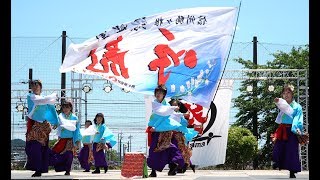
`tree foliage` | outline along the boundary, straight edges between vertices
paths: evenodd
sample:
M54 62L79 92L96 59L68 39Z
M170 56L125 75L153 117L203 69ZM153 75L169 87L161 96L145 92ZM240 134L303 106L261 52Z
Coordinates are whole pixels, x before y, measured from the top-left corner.
M248 78L248 80L242 81L239 90L241 94L236 98L234 100L234 107L239 110L235 116L237 119L234 124L236 126L247 128L253 133L253 117L257 115L258 119L258 138L260 143L264 143L259 150L257 159L259 160L259 167L263 168L271 164L272 144L270 140L270 134L274 132L277 126L275 122L278 110L274 104L273 101L275 97L279 97L284 84L290 83L297 87L297 80L281 79L253 80ZM272 54L274 58L273 61L268 62L264 65L257 65L252 62L252 60L245 60L241 58L235 59L235 61L240 63L247 69L309 69L309 47L307 44L306 46L297 48L293 47L289 53L282 52L282 51ZM254 83L257 83L257 87L251 92L246 92L246 87ZM268 87L271 83L275 88L273 92L268 92ZM299 75L301 78L306 76L307 71L302 71ZM298 86L304 86L306 85L304 81L300 81ZM247 73L248 76L254 76L254 74ZM297 99L296 94L295 95L295 99Z
M119 157L116 150L112 149L107 149L109 150L105 151L106 155L106 160L108 163L109 169L120 169L121 167L121 165Z
M228 137L227 150L226 161L224 165L224 167L230 168L233 169L246 169L249 164L250 166L250 163L257 153L258 145L256 138L248 129L234 126L229 127Z

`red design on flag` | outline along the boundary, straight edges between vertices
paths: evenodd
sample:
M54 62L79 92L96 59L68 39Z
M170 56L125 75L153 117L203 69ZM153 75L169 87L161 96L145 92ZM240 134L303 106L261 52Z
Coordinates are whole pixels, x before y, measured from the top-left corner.
M192 50L187 51L185 56L184 58L184 62L185 66L189 67L191 69L196 66L197 62L197 58L196 55L197 55L195 51L191 49Z
M159 28L160 32L166 37L168 41L174 40L175 38L173 34L168 30L164 28Z
M190 68L190 69L195 67L197 63L197 59L195 50L190 50L186 52L186 50L181 50L176 53L166 44L158 44L154 49L155 54L157 55L158 59L155 59L149 63L149 70L154 71L158 70L158 84L165 84L170 75L171 71L167 72L167 74L165 74L164 70L171 65L171 61L168 57L169 55L173 62L175 67L180 65L179 57L185 53L184 62L186 66ZM163 28L159 28L160 32L166 37L168 41L174 40L174 35L168 30Z
M87 69L95 72L99 72L108 73L109 71L109 62L110 64L111 70L115 76L120 76L120 74L117 69L116 66L118 65L122 76L126 79L129 79L128 68L125 67L124 58L125 54L129 51L119 52L117 52L121 50L118 47L118 43L124 39L120 35L117 39L110 42L106 44L105 48L107 51L103 54L103 58L100 61L101 64L104 70L96 69L95 66L98 62L98 59L96 53L95 55L96 49L91 50L89 56L91 57L92 63L85 68Z
M200 105L194 104L184 103L184 105L192 115L192 116L189 117L189 125L194 125L196 120L198 122L200 123L203 124L206 122L207 118L206 116L203 116L203 107ZM193 106L192 108L190 107ZM195 105L195 109L194 107Z

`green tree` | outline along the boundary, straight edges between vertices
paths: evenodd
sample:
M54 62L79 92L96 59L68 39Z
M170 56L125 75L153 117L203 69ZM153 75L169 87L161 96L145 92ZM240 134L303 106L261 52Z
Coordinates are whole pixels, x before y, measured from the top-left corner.
M226 157L226 161L224 165L225 168L230 169L246 169L250 164L257 153L258 145L257 141L255 137L248 129L240 127L235 126L231 126L229 129L228 136L227 148Z
M109 165L109 169L120 169L120 163L117 163L121 160L119 160L119 156L117 155L117 151L113 149L108 149L106 152L106 160L107 160Z
M117 155L117 151L113 149L108 149L106 152L106 154L107 160L112 161L119 161L119 157Z
M253 124L252 119L256 111L258 118L258 138L260 142L264 142L264 144L260 145L259 152L257 157L260 169L271 165L272 145L270 138L271 133L275 131L277 125L274 121L277 115L278 110L277 109L273 102L274 98L280 96L281 90L284 84L290 83L297 87L297 80L281 79L268 79L270 80L246 80L242 82L239 89L241 93L238 97L234 99L234 107L239 110L235 116L237 119L234 125L246 128L250 130L253 134ZM253 64L252 60L246 60L239 58L234 60L241 64L247 69L309 69L309 47L307 44L306 46L297 48L293 47L289 53L286 53L281 51L273 54L274 60L266 63L265 65L257 65ZM257 83L257 87L251 92L246 92L246 87L253 84L254 81ZM269 82L273 84L276 89L272 92L268 91ZM299 75L303 78L307 72L307 71L302 71ZM299 82L299 86L307 85L303 82ZM248 73L247 76L256 76L252 73Z

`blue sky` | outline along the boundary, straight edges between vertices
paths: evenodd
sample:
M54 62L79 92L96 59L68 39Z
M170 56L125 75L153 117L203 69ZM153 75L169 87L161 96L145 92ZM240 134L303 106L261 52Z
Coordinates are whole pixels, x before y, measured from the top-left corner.
M66 31L69 37L91 38L109 28L116 25L131 21L138 18L175 9L205 6L239 6L240 0L174 0L151 1L143 0L138 1L124 0L111 1L101 0L82 1L74 0L51 0L39 0L25 1L11 0L11 36L14 37L56 37L60 36L62 31ZM309 44L309 2L302 0L272 0L264 1L242 0L241 5L237 31L234 38L235 42L246 42L251 41L253 36L258 36L259 42L267 42L279 44Z

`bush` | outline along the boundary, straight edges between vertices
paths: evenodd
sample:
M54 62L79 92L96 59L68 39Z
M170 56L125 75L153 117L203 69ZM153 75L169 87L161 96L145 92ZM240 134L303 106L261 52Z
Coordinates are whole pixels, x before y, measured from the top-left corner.
M244 169L251 169L252 165L253 158L257 155L258 149L258 142L255 136L248 129L234 126L229 127L228 137L227 150L226 157L226 161L224 165L223 164L224 169L237 169L235 170Z

